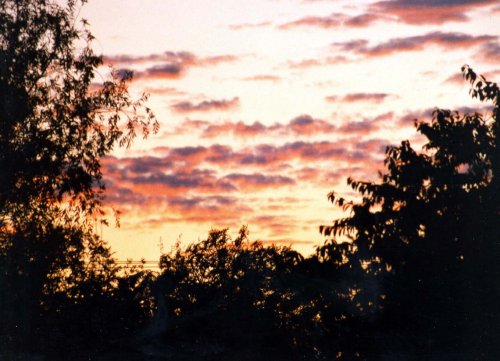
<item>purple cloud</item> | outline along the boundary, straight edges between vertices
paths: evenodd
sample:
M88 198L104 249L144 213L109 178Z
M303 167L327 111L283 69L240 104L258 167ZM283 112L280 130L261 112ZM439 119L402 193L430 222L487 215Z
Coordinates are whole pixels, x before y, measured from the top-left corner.
M225 111L230 110L236 108L239 104L239 100L238 96L228 100L224 99L218 100L208 100L197 103L194 103L190 101L185 101L176 103L171 106L171 109L175 111L180 113L197 112L205 112L217 110L218 111Z

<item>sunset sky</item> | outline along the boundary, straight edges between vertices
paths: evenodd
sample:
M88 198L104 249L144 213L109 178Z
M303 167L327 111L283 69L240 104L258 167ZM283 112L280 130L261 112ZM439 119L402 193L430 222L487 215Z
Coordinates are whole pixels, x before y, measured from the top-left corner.
M160 132L144 141L138 138L130 149L119 149L103 161L107 187L107 204L121 210L121 228L106 227L101 231L120 259L159 259L161 238L166 252L177 239L184 243L204 239L211 227L230 227L234 234L242 224L248 225L252 239L290 244L307 254L325 239L318 232L320 224L328 224L341 214L326 199L331 189L348 196L347 177L377 180L377 171L382 170L385 146L408 139L419 149L422 143L413 126L414 118L428 119L434 107L487 112L483 105L469 97L467 84L461 79L460 66L468 64L491 80L500 81L500 3L495 0L406 0L384 1L290 0L90 0L79 15L89 20L97 52L104 54L106 66L134 71L135 77L130 87L133 94L150 93L149 103L161 125Z

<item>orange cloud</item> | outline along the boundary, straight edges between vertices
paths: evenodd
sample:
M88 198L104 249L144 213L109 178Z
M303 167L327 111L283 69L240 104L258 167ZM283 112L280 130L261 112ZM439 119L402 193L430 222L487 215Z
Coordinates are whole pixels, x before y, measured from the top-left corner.
M255 225L264 228L270 232L271 237L281 236L284 234L290 234L297 230L299 222L296 219L282 215L259 215L261 216L256 216L249 219L248 224L250 228ZM283 239L281 242L276 240L272 243L285 243ZM289 245L293 242L290 240L285 244Z
M331 185L336 184L344 178L346 173L342 173L337 170L331 171L315 167L306 166L293 172L296 179L302 183L314 184L318 186L327 186Z

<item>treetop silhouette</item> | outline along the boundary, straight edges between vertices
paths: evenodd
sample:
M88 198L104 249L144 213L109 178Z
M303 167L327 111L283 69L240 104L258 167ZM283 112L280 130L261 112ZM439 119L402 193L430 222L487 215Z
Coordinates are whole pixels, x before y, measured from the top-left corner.
M404 335L414 353L431 353L437 350L460 350L470 356L482 358L493 354L494 337L499 334L500 314L498 280L500 276L498 261L500 254L499 206L500 94L498 86L477 75L467 65L462 70L465 78L472 84L471 95L494 104L493 114L489 117L478 113L464 114L443 109L435 109L431 123L416 121L416 130L428 139L421 152L415 151L407 140L386 149L385 170L379 182L348 179L348 184L362 197L359 202L349 201L333 192L328 195L330 201L350 212L347 217L335 220L332 225L320 227L320 232L331 238L318 251L327 257L335 259L343 235L351 239L351 254L346 259L366 264L366 272L375 275L374 279L387 296L384 307L383 325Z

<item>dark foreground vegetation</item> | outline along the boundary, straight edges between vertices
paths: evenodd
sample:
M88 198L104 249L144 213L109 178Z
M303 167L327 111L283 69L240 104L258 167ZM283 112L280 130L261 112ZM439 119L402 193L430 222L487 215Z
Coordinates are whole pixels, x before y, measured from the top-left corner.
M416 122L416 129L427 138L423 151L415 151L407 140L386 150L385 171L378 182L347 180L359 197L357 201L347 200L332 192L328 198L348 215L320 229L328 240L307 258L289 248L250 242L245 226L233 241L226 230L212 230L205 240L161 256L159 273L136 267L118 267L107 246L93 231L93 220L102 214L103 185L100 161L116 144L128 146L138 130L146 134L158 126L143 99L132 100L126 91L130 74L114 74L99 87L90 86L101 60L90 48L92 37L84 25L75 28L74 14L79 2L69 0L64 8L49 0L0 0L0 360L449 360L499 360L500 318L500 94L498 86L478 76L468 67L461 69L474 97L493 104L492 114L461 114L437 108L431 122ZM77 51L77 40L88 44Z

